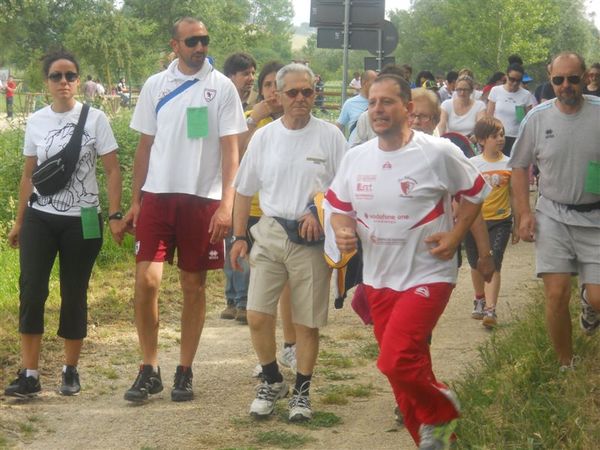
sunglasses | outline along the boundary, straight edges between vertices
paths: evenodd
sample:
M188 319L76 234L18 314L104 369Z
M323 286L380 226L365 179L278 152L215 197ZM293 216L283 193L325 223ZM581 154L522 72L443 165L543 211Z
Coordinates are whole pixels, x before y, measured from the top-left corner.
M299 93L301 93L303 97L307 98L312 96L314 94L314 90L311 88L306 88L302 89L291 89L283 92L290 98L293 99L297 97Z
M509 82L516 83L520 83L522 80L522 78L516 78L508 76L507 78Z
M210 39L208 35L204 35L200 36L192 36L185 39L183 41L188 48L193 48L197 46L199 42L200 43L205 47L209 45Z
M565 79L567 80L569 84L573 84L576 85L580 83L581 81L581 77L577 75L566 76L556 76L551 78L552 85L553 84L557 86L558 86L563 84Z
M59 72L54 72L49 74L47 78L52 81L57 83L61 81L64 75L64 79L65 78L67 82L72 82L76 81L79 77L80 76L76 73L71 71L69 71L65 73Z
M423 114L409 114L409 119L410 119L414 121L426 122L431 120L432 118L431 116Z

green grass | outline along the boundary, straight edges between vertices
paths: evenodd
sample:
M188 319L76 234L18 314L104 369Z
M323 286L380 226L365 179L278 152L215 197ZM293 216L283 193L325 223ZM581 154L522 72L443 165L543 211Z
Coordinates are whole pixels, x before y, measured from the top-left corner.
M353 367L353 362L351 358L346 356L339 353L331 352L325 350L319 351L318 364L320 367L335 368L348 368Z
M578 305L576 293L572 302L573 332L575 354L582 358L575 371L559 373L555 354L549 341L545 324L543 298L541 293L534 293L534 301L517 324L493 334L489 342L480 349L481 364L470 368L462 380L453 384L462 404L462 416L456 432L459 437L458 448L467 449L597 449L600 441L600 360L600 343L598 339L583 336L576 322L578 315Z
M329 369L319 369L317 366L317 369L320 375L324 376L326 380L331 381L338 381L355 379L356 375L346 372L342 372Z
M351 397L365 398L371 396L374 388L371 384L366 385L362 384L352 385L329 384L317 390L321 396L321 400L324 404L335 405L344 405L348 403L348 398Z
M288 449L301 447L315 440L307 435L278 430L271 430L273 431L259 432L256 436L256 440L258 444L274 446L278 448Z
M356 353L357 356L368 360L376 360L379 355L379 347L377 342L371 342L369 343L361 344L359 348Z

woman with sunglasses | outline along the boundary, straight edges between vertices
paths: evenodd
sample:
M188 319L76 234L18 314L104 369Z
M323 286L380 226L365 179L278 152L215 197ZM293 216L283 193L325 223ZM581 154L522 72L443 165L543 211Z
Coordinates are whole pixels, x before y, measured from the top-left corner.
M592 95L600 97L600 63L593 63L586 74L587 84L583 87L582 94Z
M488 98L487 111L488 115L495 117L501 121L505 130L505 143L503 152L506 156L510 156L511 150L517 135L520 123L525 116L533 106L537 103L534 96L527 90L521 86L524 74L524 70L521 65L514 63L509 65L506 74L506 82L502 85L496 86L491 89Z
M486 107L484 103L478 100L474 100L470 97L474 90L474 82L472 77L465 75L461 75L457 80L455 90L456 94L450 99L444 101L441 105L441 118L438 127L440 135L450 132L456 132L468 137L472 134L476 122L485 115Z
M34 189L31 181L32 173L37 166L63 149L70 139L79 120L82 104L74 99L79 87L79 65L72 54L62 51L47 55L43 61L43 74L53 103L31 115L26 126L24 148L25 162L19 189L19 201L15 223L8 236L9 244L15 248L20 247L20 293L19 324L22 364L17 377L5 390L5 395L20 397L35 396L41 390L38 368L44 325L44 306L49 293L49 277L55 259L58 253L61 303L57 334L64 339L65 358L59 392L64 395L76 395L81 391L77 366L83 341L87 331L87 289L93 266L102 244L102 220L99 210L99 200L96 176L96 160L100 156L107 176L109 207L109 226L114 239L120 244L124 228L120 211L121 177L116 151L118 146L104 112L90 107L84 126L78 161L72 176L64 188L52 195L41 195Z

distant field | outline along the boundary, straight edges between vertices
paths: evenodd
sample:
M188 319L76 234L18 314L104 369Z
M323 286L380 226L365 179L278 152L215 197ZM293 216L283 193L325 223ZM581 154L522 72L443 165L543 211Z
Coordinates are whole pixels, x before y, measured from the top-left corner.
M296 34L293 36L292 43L292 50L301 50L306 44L308 37L309 36Z

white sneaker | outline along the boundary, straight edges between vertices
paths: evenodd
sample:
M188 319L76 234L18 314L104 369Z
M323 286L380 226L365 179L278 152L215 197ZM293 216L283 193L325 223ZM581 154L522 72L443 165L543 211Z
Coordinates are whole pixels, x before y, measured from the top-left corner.
M475 319L479 320L483 319L484 315L485 303L486 305L485 299L477 299L473 300L474 308L472 312L472 318Z
M264 381L256 387L256 397L253 401L250 407L250 415L262 417L272 414L275 406L275 402L279 399L287 396L289 389L285 381L278 383L269 384L265 381Z
M580 326L584 333L589 336L593 335L600 327L600 315L588 302L586 294L585 288L582 288L580 294L581 311L580 318Z
M419 429L419 450L444 450L450 448L452 434L456 426L456 420L451 421L446 423L433 425L429 424L422 424Z
M279 356L278 360L281 365L292 369L293 372L296 372L297 363L296 358L296 345L294 344L293 346L287 347L284 346Z
M312 410L309 396L296 394L292 396L289 402L289 421L296 422L310 420L312 419Z

